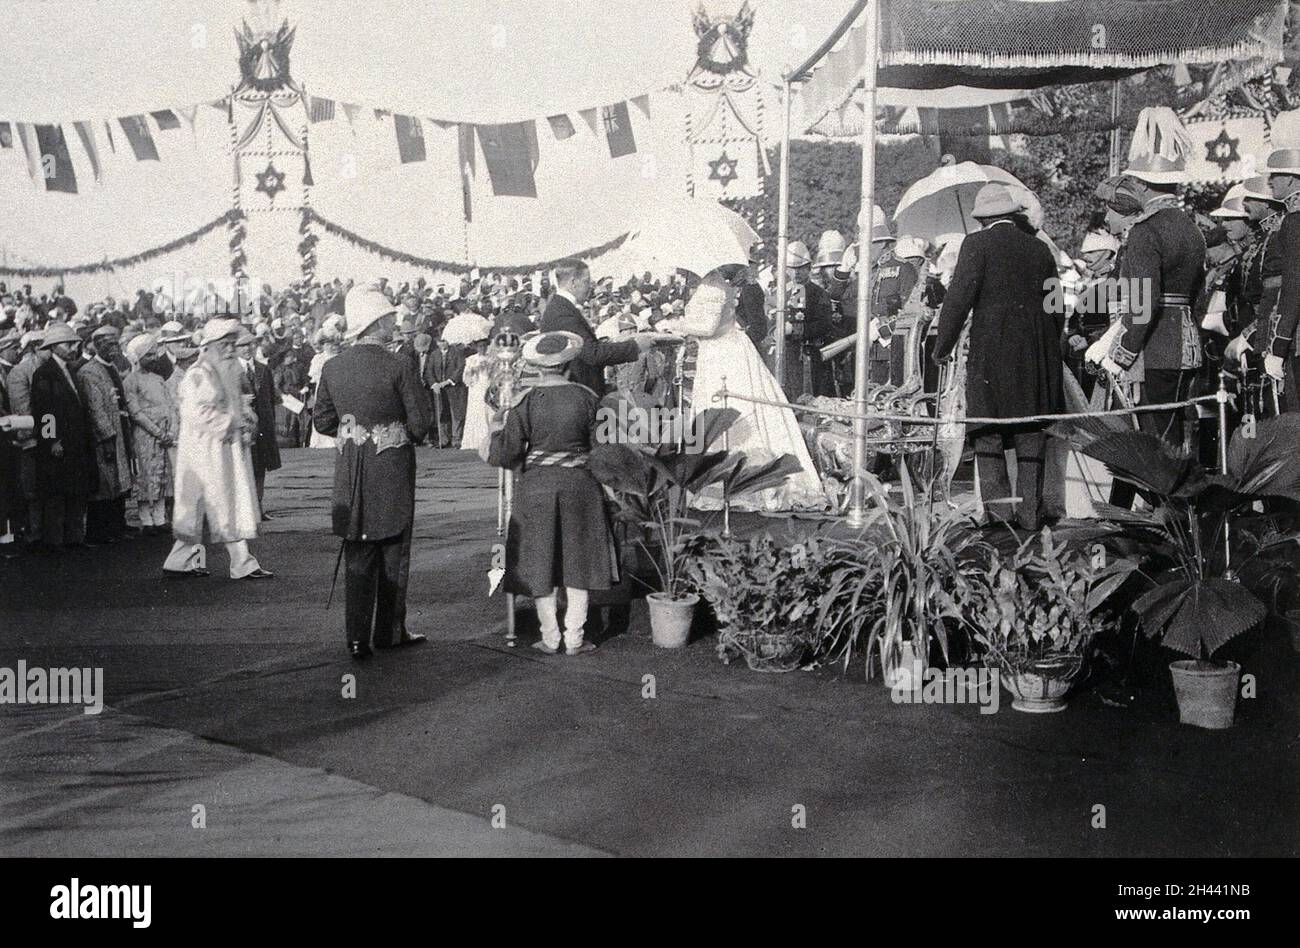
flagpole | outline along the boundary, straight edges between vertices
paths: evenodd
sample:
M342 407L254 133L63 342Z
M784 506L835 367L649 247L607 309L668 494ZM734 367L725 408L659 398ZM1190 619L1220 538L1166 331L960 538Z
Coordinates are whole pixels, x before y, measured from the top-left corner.
M776 314L774 358L774 372L779 385L785 388L787 305L788 213L789 194L792 84L790 73L783 75L783 115L778 203ZM787 396L795 397L798 393L786 392Z
M864 474L867 462L867 430L870 308L872 265L870 249L874 218L875 194L875 120L877 95L877 80L879 5L878 0L867 10L864 67L864 119L862 137L862 151L860 231L865 230L867 243L858 261L858 289L855 352L855 363L853 477L850 483L850 500L846 523L853 527L863 527L866 519Z

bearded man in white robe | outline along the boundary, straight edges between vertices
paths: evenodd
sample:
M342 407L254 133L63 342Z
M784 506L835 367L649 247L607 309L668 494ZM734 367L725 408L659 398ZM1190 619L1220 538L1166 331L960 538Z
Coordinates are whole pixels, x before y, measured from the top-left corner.
M256 537L260 517L250 447L257 434L257 420L250 393L243 390L243 375L234 350L241 325L234 319L213 319L205 325L201 339L202 353L185 375L179 387L180 427L177 451L173 530L176 540L162 570L169 577L208 576L203 538L205 521L210 539L224 544L230 557L230 574L233 579L268 579L274 575L261 567L248 548L248 541Z

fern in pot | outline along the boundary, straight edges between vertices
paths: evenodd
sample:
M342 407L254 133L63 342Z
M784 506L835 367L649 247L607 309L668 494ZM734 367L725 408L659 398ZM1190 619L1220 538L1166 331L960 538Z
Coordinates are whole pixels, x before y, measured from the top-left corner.
M745 539L699 534L687 542L690 581L712 608L719 626L718 655L725 664L741 656L753 671L788 672L818 660L823 640L817 629L816 618L828 566L840 544L817 535L784 543L765 533Z
M1001 682L1013 694L1012 708L1026 712L1047 713L1065 710L1067 690L1083 674L1092 641L1105 625L1102 606L1127 579L1137 565L1126 559L1095 563L1089 554L1070 550L1067 541L1056 539L1049 527L1027 539L1007 558L994 549L990 554L986 584L973 584L968 600L969 616L976 629L973 636L986 664L998 670Z
M590 453L589 470L611 492L620 518L643 531L637 542L653 565L659 586L647 595L653 641L663 647L682 647L687 643L698 595L691 588L685 574L687 559L686 541L700 529L700 522L689 515L688 497L716 484L732 494L763 490L781 485L790 474L801 469L797 458L787 454L761 464L750 464L740 452L712 449L741 415L734 409L708 409L691 418L691 427L679 443L625 443L621 432L619 443L598 444Z
M1241 428L1231 437L1226 456L1227 473L1206 473L1190 455L1172 448L1152 435L1132 430L1114 419L1090 419L1058 425L1054 430L1077 450L1106 464L1115 476L1131 482L1153 502L1153 510L1139 513L1098 504L1098 513L1142 552L1152 586L1132 604L1145 634L1187 657L1170 663L1181 722L1207 728L1227 728L1233 724L1241 666L1236 662L1215 660L1216 653L1233 638L1258 625L1267 615L1267 604L1241 580L1242 562L1232 560L1227 540L1234 515L1247 513L1257 499L1272 498L1300 501L1300 415L1288 414L1258 422L1251 438Z

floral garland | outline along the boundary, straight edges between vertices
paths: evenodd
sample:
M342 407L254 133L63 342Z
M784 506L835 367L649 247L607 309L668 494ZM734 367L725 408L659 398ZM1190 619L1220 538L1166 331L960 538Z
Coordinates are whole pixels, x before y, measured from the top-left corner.
M309 207L303 207L300 232L312 222L319 224L327 233L340 238L354 246L388 260L444 273L467 274L476 269L476 265L424 258L388 247L363 237L322 217ZM538 270L548 270L565 257L553 260L509 267L483 266L493 272L505 275L517 275L530 274ZM569 256L578 258L591 259L616 249L626 241L630 234L624 234L604 244ZM313 246L316 238L312 235Z
M19 268L0 267L0 274L11 276L43 278L96 273L131 267L195 243L204 236L231 221L239 212L231 211L187 234L162 245L127 256L99 262L66 267L45 266L41 267Z
M303 236L297 248L301 259L301 270L304 280L314 283L317 263L315 251L315 247L319 239L311 230L313 215L311 208L304 205L300 210L300 218L299 233Z

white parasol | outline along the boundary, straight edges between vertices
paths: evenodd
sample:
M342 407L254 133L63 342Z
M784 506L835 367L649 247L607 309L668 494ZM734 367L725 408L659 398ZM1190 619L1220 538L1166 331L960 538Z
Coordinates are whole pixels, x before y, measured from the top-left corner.
M1036 226L1041 226L1042 210L1037 198L1012 174L994 166L962 162L940 167L908 188L901 199L894 215L898 233L927 239L954 232L966 234L979 230L981 225L970 215L976 196L985 183L996 182L1006 185L1016 199L1027 207L1027 215Z
M469 345L489 338L492 327L490 322L485 318L475 313L466 312L455 315L451 318L443 329L442 338L452 345Z
M659 273L682 269L703 277L713 270L728 264L748 264L751 247L759 241L758 233L738 214L713 200L671 196L656 199L643 208L628 240L618 254L630 264L635 261L637 268Z

